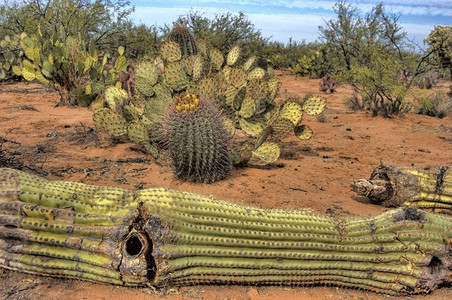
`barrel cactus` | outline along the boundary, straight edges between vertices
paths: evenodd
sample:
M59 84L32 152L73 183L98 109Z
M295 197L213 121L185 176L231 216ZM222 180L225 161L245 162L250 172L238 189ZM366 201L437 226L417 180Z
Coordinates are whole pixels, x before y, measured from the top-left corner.
M181 52L182 56L192 56L197 54L198 50L196 42L192 34L189 29L185 26L177 25L172 28L166 39L176 42L180 47Z
M231 166L228 150L228 142L229 138L227 132L224 127L220 113L212 103L205 99L201 100L193 93L187 91L175 96L175 102L168 112L163 125L164 131L164 135L174 167L176 176L180 179L186 181L201 182L212 183L225 178L229 171Z

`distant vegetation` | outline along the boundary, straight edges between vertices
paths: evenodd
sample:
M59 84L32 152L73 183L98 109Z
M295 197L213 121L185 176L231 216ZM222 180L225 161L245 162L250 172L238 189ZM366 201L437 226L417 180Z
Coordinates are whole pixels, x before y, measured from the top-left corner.
M174 25L182 25L189 28L197 40L203 40L225 54L235 45L239 45L245 57L257 56L266 60L273 68L290 70L295 75L321 78L327 75L337 84L350 84L356 91L355 104L362 108L371 110L374 115L383 115L389 117L404 113L412 108L405 101L408 89L414 85L427 88L435 84L438 79L452 75L452 26L436 26L425 41L426 50L410 41L399 22L399 16L386 11L383 4L377 5L365 14L360 14L355 6L341 0L333 7L336 17L320 27L318 41L308 43L303 40L299 42L291 39L286 43L272 41L251 23L244 13L234 14L230 13L218 14L209 19L197 11L190 11L184 16L179 16L173 23L160 28L133 23L130 19L133 9L128 1L120 0L110 1L56 0L19 0L5 2L0 8L0 80L8 80L25 76L13 66L19 66L23 71L25 63L30 68L24 72L28 78L42 79L57 88L63 84L74 97L68 97L65 104L76 105L87 104L94 99L103 86L112 80L104 76L115 76L127 65L123 60L116 62L118 56L123 56L130 62L157 55L159 47ZM55 49L57 43L67 45L68 38L76 49L77 58L71 57L73 64L79 64L79 71L74 71L70 80L91 88L89 97L84 96L81 104L75 100L82 94L80 87L72 87L54 74L48 74L43 66L49 59L50 48ZM78 76L84 76L85 80L79 80ZM117 52L121 45L121 53Z

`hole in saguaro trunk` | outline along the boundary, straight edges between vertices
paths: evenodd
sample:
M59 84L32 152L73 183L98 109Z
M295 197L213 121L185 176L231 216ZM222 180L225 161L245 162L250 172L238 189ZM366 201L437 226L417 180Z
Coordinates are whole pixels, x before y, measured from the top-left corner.
M133 273L134 274L141 274L147 277L151 282L154 278L156 273L156 265L155 260L152 254L153 248L153 244L152 240L146 233L137 231L132 231L128 236L125 241L122 248L125 255L122 266L124 271Z
M145 247L146 243L142 239L137 233L133 233L133 234L129 236L128 240L126 241L126 245L125 250L126 248L126 253L131 256L135 256L140 255L143 250Z
M441 278L443 275L445 268L445 267L441 259L435 256L433 256L428 266L430 273L434 278L439 277L437 278Z

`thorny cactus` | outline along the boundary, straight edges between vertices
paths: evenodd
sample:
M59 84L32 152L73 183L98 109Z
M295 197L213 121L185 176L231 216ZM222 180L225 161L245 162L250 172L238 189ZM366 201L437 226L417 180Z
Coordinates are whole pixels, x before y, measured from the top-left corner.
M369 180L363 179L352 181L351 185L352 189L360 195L368 197L374 203L380 204L387 207L409 206L417 208L441 210L452 215L452 166L428 167L424 168L416 167L397 167L381 164L372 172Z
M319 83L320 89L320 90L325 92L328 94L333 93L335 90L335 80L328 74L326 74L326 75L322 77Z
M195 194L162 188L135 190L88 185L76 182L50 181L10 169L0 169L0 267L35 274L129 286L175 286L197 284L333 285L398 295L431 292L439 286L451 282L452 258L452 218L426 212L410 207L394 209L373 217L349 217L339 218L318 214L311 211L269 210L239 205Z
M13 70L17 75L21 76L28 81L36 80L45 85L50 85L56 89L60 96L60 104L67 105L89 105L102 91L106 85L114 85L117 81L119 73L126 65L126 59L123 53L125 48L119 47L118 51L119 55L113 65L108 71L107 64L109 57L106 53L101 61L99 61L98 54L93 45L89 44L82 40L80 36L58 37L56 33L50 39L45 39L39 29L37 34L29 36L25 33L21 34L20 44L25 56L19 65Z
M168 35L167 40L175 41L179 45L181 50L182 56L195 56L198 52L197 45L195 39L190 31L187 27L180 25L176 25L178 26L174 26Z
M161 124L166 111L176 95L189 91L195 93L201 101L206 100L214 104L222 113L225 128L232 137L237 129L242 130L257 142L241 145L234 150L231 158L234 164L267 165L277 160L281 152L277 142L293 133L302 139L311 138L312 132L307 125L298 126L304 112L319 114L325 106L325 99L320 97L310 99L307 105L296 103L278 105L274 102L281 84L279 79L274 76L274 72L265 59L254 56L244 61L243 65L238 65L240 54L240 46L235 46L225 55L215 48L210 47L207 43L199 41L197 55L187 55L183 47L193 48L168 39L161 44L158 56L138 62L134 67L133 72L123 74L123 80L128 93L128 99L119 101L122 109L115 108L103 98L102 110L95 111L112 118L94 117L102 123L104 119L108 124L96 123L97 128L109 132L108 126L113 126L116 132L127 132L123 130L116 130L117 123L117 115L124 115L126 129L131 122L142 123L149 133L161 130ZM151 142L154 157L158 152L158 142ZM316 109L312 112L313 103L317 103ZM127 110L130 117L125 116L124 110ZM105 113L109 108L113 113ZM176 28L175 31L180 33L181 29ZM131 86L135 92L131 94Z
M0 81L13 78L14 75L19 76L16 72L20 74L20 71L17 66L23 60L24 53L20 46L20 36L18 35L8 36L10 35L5 35L0 41Z
M179 179L188 181L212 183L225 178L229 171L231 166L228 149L228 144L229 136L223 125L222 118L217 108L207 100L201 100L194 94L190 92L185 92L176 96L174 105L169 111L163 124L165 141L172 159L176 175Z

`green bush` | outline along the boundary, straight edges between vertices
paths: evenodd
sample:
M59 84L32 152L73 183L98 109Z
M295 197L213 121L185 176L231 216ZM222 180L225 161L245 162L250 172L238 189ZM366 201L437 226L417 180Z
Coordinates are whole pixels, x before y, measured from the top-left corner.
M427 96L419 96L415 98L416 108L416 113L434 117L443 118L451 114L452 114L452 98L442 91L438 91Z

